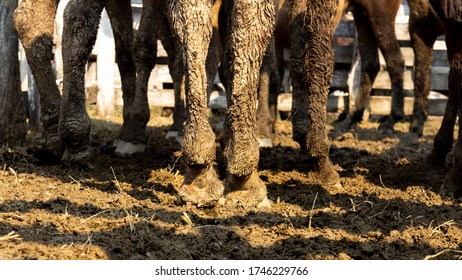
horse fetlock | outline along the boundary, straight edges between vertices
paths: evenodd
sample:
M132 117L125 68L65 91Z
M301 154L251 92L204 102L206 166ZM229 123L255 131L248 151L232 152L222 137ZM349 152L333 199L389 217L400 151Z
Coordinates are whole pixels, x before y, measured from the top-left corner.
M210 126L201 125L203 126L194 126L186 127L182 142L182 150L185 160L188 165L208 165L212 163L215 159L216 153L215 140L215 136Z
M256 168L258 164L259 154L259 150L258 141L253 142L254 140L249 140L240 142L232 141L228 141L225 148L224 153L226 160L227 172L230 174L234 174L240 176L247 176L251 174L252 170ZM252 145L248 143L252 141Z
M124 121L122 126L118 134L118 139L126 142L130 142L136 144L146 144L147 142L146 128L147 122L142 121L138 121L129 115L124 116Z

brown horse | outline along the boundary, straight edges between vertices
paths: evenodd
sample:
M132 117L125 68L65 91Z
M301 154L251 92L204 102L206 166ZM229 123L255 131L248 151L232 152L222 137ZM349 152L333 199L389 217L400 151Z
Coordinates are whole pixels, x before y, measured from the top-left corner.
M433 150L428 160L434 164L444 165L446 157L452 147L455 121L459 116L459 128L462 124L462 39L459 34L462 29L462 0L408 0L411 11L409 27L415 55L415 87L416 101L414 105L414 113L418 113L411 126L411 130L421 135L426 114L426 108L428 103L427 96L430 89L430 69L433 45L438 35L445 34L450 70L448 82L449 92L447 105L441 126L434 140ZM459 130L458 139L453 149L452 166L444 181L442 188L443 192L458 197L462 196L462 130Z

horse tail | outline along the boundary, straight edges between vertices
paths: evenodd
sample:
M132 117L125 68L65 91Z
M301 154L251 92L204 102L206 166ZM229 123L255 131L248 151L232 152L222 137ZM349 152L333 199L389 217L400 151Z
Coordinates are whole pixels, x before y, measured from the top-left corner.
M454 20L459 22L462 21L462 0L442 0L442 9L446 18L450 20Z

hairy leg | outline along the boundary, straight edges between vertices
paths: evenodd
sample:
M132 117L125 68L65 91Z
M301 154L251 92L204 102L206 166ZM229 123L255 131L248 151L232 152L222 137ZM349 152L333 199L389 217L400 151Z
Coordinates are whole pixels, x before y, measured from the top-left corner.
M292 119L294 139L300 144L302 154L306 154L312 163L311 173L321 184L334 184L338 182L339 176L330 162L328 157L330 145L325 126L327 117L326 107L328 91L333 72L334 58L332 48L332 34L334 30L334 17L339 1L331 0L329 1L292 1L292 11L291 67L293 83L293 114Z
M215 149L215 136L208 121L207 108L207 77L205 68L207 52L212 34L212 19L211 2L204 0L182 0L176 1L170 0L168 10L175 38L181 46L184 62L186 78L185 82L186 106L187 111L184 137L182 143L182 149L183 157L187 167L187 171L184 182L178 191L183 200L198 204L209 204L214 203L222 196L224 187L217 176L213 166L216 154Z
M352 109L352 113L348 114L344 121L341 122L336 128L342 131L348 130L355 124L363 120L364 111L368 108L373 83L380 69L380 66L378 54L378 43L375 35L370 23L369 18L364 9L360 6L354 8L353 12L358 35L358 46L361 59L361 71L359 91L355 101L355 105Z
M267 48L264 56L260 73L258 92L257 121L257 136L260 147L272 147L272 140L275 117L275 112L271 111L275 109L274 95L278 92L271 92L279 90L277 86L271 84L280 79L274 76L276 72L276 60L275 53L274 38L272 38Z
M422 136L424 124L427 118L428 96L430 92L431 88L430 67L432 62L433 46L437 36L444 33L444 28L441 21L431 7L427 0L412 0L408 1L411 12L409 22L409 30L411 38L412 47L415 54L414 67L415 71L414 82L414 94L415 98L411 122L409 132L416 137Z
M63 43L63 68L64 72L63 85L63 96L59 124L59 132L61 139L66 146L66 150L63 159L66 163L86 164L91 157L92 151L89 141L89 135L91 128L91 122L85 107L84 81L85 67L86 62L96 39L96 35L102 10L107 1L103 0L89 2L81 0L70 1L66 7L64 14Z
M259 150L257 138L257 127L256 112L257 90L262 62L265 51L269 43L275 20L273 0L260 0L256 1L246 0L238 0L233 3L229 0L224 4L225 17L224 56L223 65L228 103L227 118L225 124L224 151L223 151L226 163L228 190L228 197L247 203L257 203L266 198L266 187L258 175L257 168L259 157Z
M14 24L24 48L28 62L37 85L40 96L41 110L41 120L43 127L43 132L37 138L32 149L35 156L44 161L50 163L57 163L60 161L64 151L59 135L58 128L61 100L61 96L57 85L54 71L50 62L53 58L52 50L53 46L54 20L59 1L53 0L23 0L16 10L14 16Z
M146 146L145 127L145 118L149 119L149 115L146 116L146 104L135 104L139 98L137 97L136 84L137 83L136 72L135 59L133 55L133 45L134 41L132 12L131 11L131 4L129 0L117 1L119 0L108 0L106 7L111 23L114 35L116 50L116 59L121 77L123 97L123 117L124 121L114 142L114 146L116 147L115 154L119 156L127 156L139 152L143 152ZM153 4L145 2L144 14L147 11L151 11ZM142 24L140 28L140 33L146 34L143 29L146 29L146 24ZM150 46L143 45L142 47L149 48ZM143 60L142 63L148 63ZM144 18L142 21L147 22Z
M449 87L449 98L447 107L452 107L452 110L446 110L442 125L434 141L434 151L437 155L440 158L446 155L445 152L451 149L453 134L453 130L448 127L449 125L453 128L456 117L459 116L459 128L462 124L462 38L458 35L462 26L462 19L454 21L449 21L446 25L446 41L448 52L448 56L450 64L450 71L448 83ZM462 133L459 129L458 139L454 148L453 157L453 165L446 177L443 186L443 191L453 196L458 197L462 197ZM439 150L435 150L437 144L450 146L440 147Z

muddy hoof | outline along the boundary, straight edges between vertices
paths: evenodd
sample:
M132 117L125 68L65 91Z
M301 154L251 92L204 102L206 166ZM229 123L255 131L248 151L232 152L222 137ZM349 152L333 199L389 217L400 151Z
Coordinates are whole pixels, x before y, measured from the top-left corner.
M338 173L330 161L328 157L324 157L324 158L317 159L314 165L312 170L309 171L309 176L320 184L323 185L338 185L340 180L340 177Z
M459 167L453 167L449 172L446 177L442 186L440 192L442 196L450 196L456 198L462 197L462 173Z
M223 196L224 186L218 178L216 173L212 166L204 167L189 167L183 183L177 191L183 202L189 202L198 206L203 207L215 205L219 199Z
M66 149L62 158L62 161L65 165L70 166L76 166L86 168L93 169L92 160L93 159L96 152L96 150L89 146L85 146L84 148L77 152L70 152L69 149Z
M60 163L64 152L64 148L60 138L59 133L48 133L44 132L40 135L36 137L34 145L31 148L31 152L34 157L43 162L50 165L55 165Z
M124 157L129 157L135 154L142 153L144 152L146 148L146 144L138 143L134 144L136 143L127 142L119 139L115 139L114 142L113 146L115 147L114 154L119 157L126 158Z
M267 199L267 192L266 187L262 180L260 179L256 170L254 170L250 176L244 176L228 175L227 181L226 198L229 200L233 200L243 204L250 205L257 205L266 199Z

